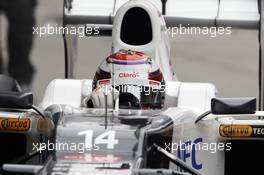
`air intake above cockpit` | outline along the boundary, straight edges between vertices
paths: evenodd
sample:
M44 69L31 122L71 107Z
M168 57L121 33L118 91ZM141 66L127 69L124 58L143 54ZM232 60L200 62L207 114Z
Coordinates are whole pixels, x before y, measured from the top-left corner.
M151 42L153 37L152 34L152 25L151 20L149 14L142 8L138 7L134 7L130 9L129 9L124 16L121 27L121 30L120 37L123 42L130 45L143 45L147 44Z

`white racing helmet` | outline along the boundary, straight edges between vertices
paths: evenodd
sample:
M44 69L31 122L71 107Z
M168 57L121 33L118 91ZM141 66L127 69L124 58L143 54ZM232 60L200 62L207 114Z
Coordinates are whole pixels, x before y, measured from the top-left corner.
M110 56L103 61L96 72L93 82L93 90L103 85L107 85L113 87L119 91L119 104L120 108L129 109L145 109L162 108L164 103L165 95L165 83L162 72L153 59L150 58L143 53L135 51L125 50L120 50L120 51Z

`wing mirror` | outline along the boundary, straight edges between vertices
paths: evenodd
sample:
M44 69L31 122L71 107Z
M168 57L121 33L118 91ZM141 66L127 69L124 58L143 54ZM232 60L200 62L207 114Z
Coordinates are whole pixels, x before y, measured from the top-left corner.
M219 115L239 114L254 114L256 111L256 98L246 97L248 98L213 98L211 101L211 110L206 112L202 114L196 119L195 123L197 123L208 115L212 113L212 114Z
M218 115L221 114L254 114L256 111L256 98L213 98L211 101L211 112Z
M32 108L33 102L33 95L30 91L30 93L16 92L0 92L0 108L4 108L19 109L28 109Z

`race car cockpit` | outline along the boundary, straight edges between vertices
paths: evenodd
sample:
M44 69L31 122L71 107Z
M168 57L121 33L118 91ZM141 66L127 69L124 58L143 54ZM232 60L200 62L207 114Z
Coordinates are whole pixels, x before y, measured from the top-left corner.
M85 99L85 105L89 107L102 108L106 106L113 107L113 103L118 99L119 104L119 108L124 109L160 109L164 106L165 94L165 81L162 72L153 59L141 52L134 51L128 50L120 50L119 52L115 53L108 57L102 62L98 68L94 77L93 84L93 91L90 96ZM105 99L106 96L108 100Z

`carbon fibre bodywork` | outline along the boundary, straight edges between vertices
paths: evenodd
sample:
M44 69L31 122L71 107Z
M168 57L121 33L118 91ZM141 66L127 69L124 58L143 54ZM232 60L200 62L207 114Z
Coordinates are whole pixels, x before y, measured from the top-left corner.
M164 129L172 126L173 122L169 117L161 115L154 115L154 111L149 112L145 111L133 111L125 110L126 115L122 115L114 116L112 111L108 111L107 124L105 114L103 109L75 109L64 106L60 108L69 112L61 116L57 124L55 143L46 146L46 149L54 149L52 157L45 166L42 172L44 174L103 174L111 175L118 174L133 174L134 170L145 168L169 168L169 161L162 155L152 149L153 144L157 144L163 147L165 141L171 142L172 130L164 133ZM156 114L160 111L155 111Z

